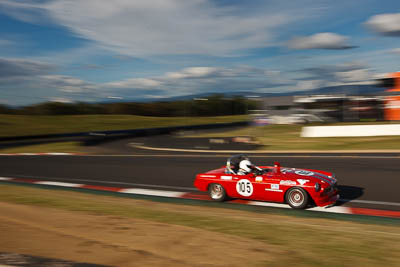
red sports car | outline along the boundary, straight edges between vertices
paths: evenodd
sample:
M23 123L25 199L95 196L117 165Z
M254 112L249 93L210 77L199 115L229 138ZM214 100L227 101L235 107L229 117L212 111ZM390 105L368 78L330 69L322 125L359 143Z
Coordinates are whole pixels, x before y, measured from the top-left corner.
M253 171L247 174L242 174L239 170L239 163L243 156L239 155L228 159L227 165L221 168L202 173L197 175L194 184L200 191L208 191L211 198L216 201L223 201L229 198L235 198L266 201L288 203L292 208L299 209L303 209L310 205L324 206L333 205L339 198L336 178L332 173L318 170L289 168L281 168L277 161L274 166L263 166L257 167L253 166Z

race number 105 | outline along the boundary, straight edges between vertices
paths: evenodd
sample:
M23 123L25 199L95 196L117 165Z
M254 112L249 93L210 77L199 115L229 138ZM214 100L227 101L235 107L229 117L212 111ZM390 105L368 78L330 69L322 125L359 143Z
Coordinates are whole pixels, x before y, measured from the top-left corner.
M242 179L238 181L236 185L236 189L238 193L239 194L243 196L251 196L253 192L253 188L252 184L249 180L245 179Z

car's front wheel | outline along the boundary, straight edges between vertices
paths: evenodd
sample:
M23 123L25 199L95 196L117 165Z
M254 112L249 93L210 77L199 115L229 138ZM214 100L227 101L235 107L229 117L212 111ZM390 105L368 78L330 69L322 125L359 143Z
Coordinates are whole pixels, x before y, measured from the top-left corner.
M285 197L286 201L292 208L297 209L303 209L307 207L309 201L309 197L307 193L304 189L296 187L295 187L288 190Z
M226 192L222 185L215 183L211 183L208 188L209 196L210 196L212 200L217 201L224 201L226 198L227 197Z

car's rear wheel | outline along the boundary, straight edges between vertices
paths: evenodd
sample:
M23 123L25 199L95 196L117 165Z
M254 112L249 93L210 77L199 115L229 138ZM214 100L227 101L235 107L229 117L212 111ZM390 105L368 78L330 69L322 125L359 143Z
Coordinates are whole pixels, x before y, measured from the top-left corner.
M293 208L296 209L303 209L307 207L309 201L309 197L307 193L304 189L296 187L289 189L286 194L285 197L286 202Z
M226 198L227 197L226 192L222 185L215 183L213 183L209 185L208 190L210 196L212 200L217 201L224 201Z

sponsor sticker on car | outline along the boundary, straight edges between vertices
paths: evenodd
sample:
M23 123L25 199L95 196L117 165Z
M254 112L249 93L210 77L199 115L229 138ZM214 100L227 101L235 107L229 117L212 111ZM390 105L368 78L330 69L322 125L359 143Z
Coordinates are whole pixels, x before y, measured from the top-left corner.
M298 175L307 176L313 176L314 174L314 172L309 171L305 170L291 169L282 169L281 172L286 173L294 173Z
M314 172L307 171L303 170L299 170L294 172L296 173L296 174L304 176L310 176L314 175Z
M287 180L281 180L280 183L280 185L288 185L290 186L298 184L295 182L297 181Z
M309 180L303 179L297 179L297 183L298 182L302 185L303 185L308 182L309 182Z
M278 190L279 188L279 184L271 184L271 189L273 189Z
M272 184L271 183L270 188L265 188L265 191L280 192L284 191L280 189L280 185L278 184Z

